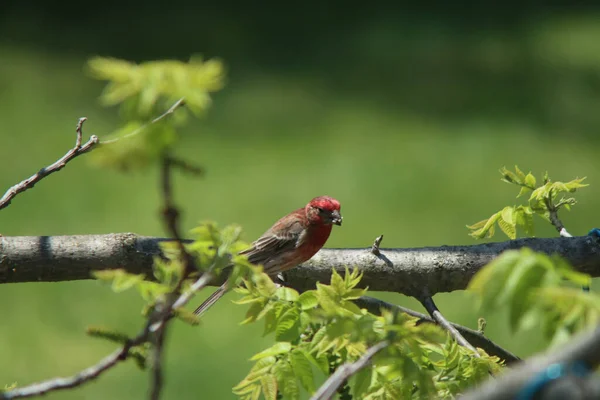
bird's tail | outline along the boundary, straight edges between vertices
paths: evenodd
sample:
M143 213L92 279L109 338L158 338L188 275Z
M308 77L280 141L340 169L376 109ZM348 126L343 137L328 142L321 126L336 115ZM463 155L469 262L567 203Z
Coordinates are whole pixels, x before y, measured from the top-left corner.
M196 316L200 316L219 300L227 291L228 282L226 282L222 285L213 293L199 306L195 309L194 313Z

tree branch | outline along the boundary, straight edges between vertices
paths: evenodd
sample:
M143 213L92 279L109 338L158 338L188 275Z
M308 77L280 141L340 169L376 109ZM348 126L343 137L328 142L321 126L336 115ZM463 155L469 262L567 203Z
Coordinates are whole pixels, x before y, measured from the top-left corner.
M560 364L569 365L578 362L582 362L591 370L595 369L600 363L600 325L593 330L578 334L570 342L554 352L540 355L530 358L496 379L491 379L477 388L467 392L460 398L464 400L474 400L478 399L495 400L504 400L515 399L518 393L537 376L549 366L553 364Z
M134 131L122 137L103 141L100 141L96 135L92 135L86 143L82 145L82 131L83 125L87 118L85 117L80 118L76 126L76 142L74 147L70 150L61 158L49 166L41 169L35 174L8 189L4 195L0 199L0 210L8 206L14 197L23 192L34 187L34 185L49 175L62 169L73 159L102 145L112 144L121 140L138 134L150 126L173 114L178 108L185 105L184 97L174 103L167 111L143 125ZM196 168L183 163L176 159L174 163L181 163L180 167L195 173L201 172Z
M74 147L70 150L61 158L52 164L46 167L41 169L36 173L10 188L6 192L0 200L0 210L6 207L11 203L12 199L20 193L32 188L40 181L47 176L64 168L67 164L69 162L78 156L93 149L99 142L97 135L92 135L86 143L82 145L82 128L86 118L84 117L79 119L76 128L76 142Z
M371 347L356 361L352 363L346 363L337 368L335 372L328 378L311 398L311 400L324 400L331 399L341 385L349 378L368 365L373 357L380 351L389 345L389 341L383 341Z
M561 237L572 237L572 235L567 231L562 222L558 216L558 208L552 201L552 190L544 200L544 202L548 210L550 222L555 228L558 232Z
M521 360L518 356L501 347L486 337L480 332L458 324L450 323L466 340L474 346L484 349L487 354L497 356L509 365ZM417 318L422 322L431 323L437 323L434 319L427 315L401 306L396 305L368 296L364 296L354 301L360 307L365 308L373 314L380 315L382 309L393 310L397 310Z
M526 247L549 254L559 253L578 270L594 277L600 276L600 238L589 236L569 238L533 238L468 246L451 246L398 249L380 249L380 257L372 255L370 248L360 249L323 249L308 262L285 273L285 284L301 291L313 289L317 281L325 283L329 282L332 267L342 274L347 266L360 268L364 274L361 285L375 291L397 292L418 298L426 288L431 295L465 289L473 274L505 250ZM160 252L158 243L172 239L144 237L129 233L120 234L65 236L0 237L0 283L69 281L74 280L91 279L91 271L115 268L123 268L132 273L144 273L152 277L152 258ZM220 277L210 283L217 286L223 283L225 277Z

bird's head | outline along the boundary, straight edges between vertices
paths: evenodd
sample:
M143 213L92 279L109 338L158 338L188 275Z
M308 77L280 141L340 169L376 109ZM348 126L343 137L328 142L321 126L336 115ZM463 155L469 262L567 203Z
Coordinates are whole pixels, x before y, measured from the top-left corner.
M342 217L340 211L340 202L333 198L328 196L320 196L313 199L306 205L305 209L308 220L313 224L320 224L329 225L333 224L338 225L342 225Z

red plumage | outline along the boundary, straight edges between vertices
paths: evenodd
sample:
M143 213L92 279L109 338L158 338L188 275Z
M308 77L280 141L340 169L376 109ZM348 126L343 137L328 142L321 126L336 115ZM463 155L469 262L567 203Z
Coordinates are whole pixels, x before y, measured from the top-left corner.
M258 265L263 265L265 273L273 277L308 260L323 247L330 235L333 224L341 225L342 219L340 212L340 202L328 196L321 196L313 199L304 207L296 210L280 219L247 249L239 253L246 255L251 263ZM193 312L199 316L225 294L228 283L226 282Z

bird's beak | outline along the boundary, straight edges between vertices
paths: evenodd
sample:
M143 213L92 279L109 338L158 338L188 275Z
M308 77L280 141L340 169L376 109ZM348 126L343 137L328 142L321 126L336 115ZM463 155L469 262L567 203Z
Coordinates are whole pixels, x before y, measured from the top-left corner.
M335 210L331 213L331 220L332 224L334 224L340 226L342 225L342 221L343 217L341 215L339 211Z

